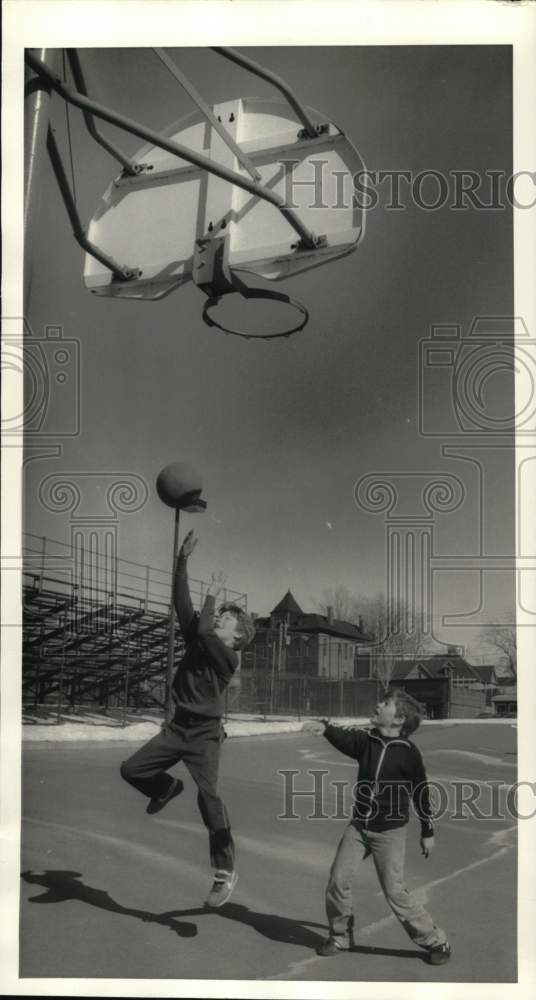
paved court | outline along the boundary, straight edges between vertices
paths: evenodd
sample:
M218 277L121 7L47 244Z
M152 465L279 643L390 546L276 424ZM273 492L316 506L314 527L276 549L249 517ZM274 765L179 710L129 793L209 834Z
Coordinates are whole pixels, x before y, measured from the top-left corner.
M516 866L514 822L510 817L451 819L455 804L452 781L470 780L480 793L481 812L490 812L489 781L510 785L516 780L515 728L491 723L485 725L425 726L417 735L431 778L448 784L450 800L448 813L438 824L436 853L427 861L419 854L419 824L412 818L407 857L407 885L419 891L438 923L447 928L454 952L449 965L432 969L400 928L380 893L370 860L362 867L354 896L359 950L330 958L316 957L315 947L326 933L323 894L329 866L343 827L356 766L321 738L303 734L227 740L220 784L234 824L240 880L231 901L218 912L206 911L202 904L211 882L206 835L196 810L194 786L188 779L184 794L156 817L146 816L144 800L118 777L119 763L136 748L131 744L26 744L23 757L23 840L21 894L21 976L222 979L509 982L515 980L515 904ZM324 811L341 818L306 818L314 809L313 797L295 800L296 819L278 819L285 807L282 771L295 770L295 789L312 788L313 778L307 770L324 771Z

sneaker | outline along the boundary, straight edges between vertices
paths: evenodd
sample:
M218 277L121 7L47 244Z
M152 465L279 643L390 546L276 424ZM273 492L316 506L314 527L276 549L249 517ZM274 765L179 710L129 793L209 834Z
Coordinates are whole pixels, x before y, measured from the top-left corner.
M351 950L349 947L345 947L342 938L341 941L331 937L326 939L317 947L316 952L318 956L327 957L346 951Z
M183 791L184 785L181 779L176 778L172 782L167 793L163 796L151 799L147 807L146 813L153 814L157 813L167 805L170 800L178 795Z
M231 872L220 870L215 872L214 881L205 905L212 908L222 907L228 901L238 881L238 875L235 871Z
M449 943L446 942L440 945L434 946L428 949L428 960L431 965L442 965L449 961L451 954L451 949Z

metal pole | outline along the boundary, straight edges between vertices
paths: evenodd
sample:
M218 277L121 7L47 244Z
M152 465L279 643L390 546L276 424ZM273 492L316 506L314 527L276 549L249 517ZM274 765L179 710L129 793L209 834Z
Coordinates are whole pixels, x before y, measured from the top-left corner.
M42 541L41 564L41 570L39 586L39 592L42 592L43 588L43 583L45 572L46 546L47 541L46 536L42 536Z
M51 83L40 74L28 70L26 74L25 97L27 101L25 123L25 168L24 237L24 313L28 313L32 274L32 260L34 248L33 229L37 216L42 185L41 169L45 150L49 114ZM57 50L40 49L40 61L53 73Z
M206 156L169 139L129 118L91 100L68 87L31 53L27 52L25 57L27 62L36 72L40 72L63 99L83 110L90 111L93 115L185 160L247 191L256 197L266 200L277 208L302 239L304 247L314 248L326 241L314 235L301 221L295 212L287 206L284 198L273 191L217 163Z
M130 650L131 638L131 629L132 617L130 614L128 622L127 643L126 674L125 672L125 687L123 711L122 727L124 728L126 724L126 715L128 703L129 687Z
M272 638L272 658L271 681L270 706L270 714L273 714L274 706L274 695L275 673L276 652L275 651L275 639Z
M167 720L170 721L173 714L173 705L172 690L174 663L175 629L176 614L174 600L174 592L175 570L177 561L179 529L180 510L177 506L175 510L173 547L172 568L170 618L169 627L167 657L166 676L166 698Z
M63 686L65 665L66 653L66 613L64 613L63 620L63 641L62 652L58 690L57 719L57 725L61 724L61 716L63 704Z
M144 612L147 612L148 608L149 597L150 581L150 567L148 564L146 567L145 590Z
M339 715L342 716L343 714L344 690L344 681L342 668L341 651L340 642L338 645L338 661L340 685Z
M34 709L37 709L39 704L40 683L40 679L41 653L41 647L39 647L38 659L36 665L35 684L35 688Z
M329 637L328 642L328 679L329 691L328 695L329 699L329 710L328 715L331 716L332 708L332 687L331 664L331 637Z

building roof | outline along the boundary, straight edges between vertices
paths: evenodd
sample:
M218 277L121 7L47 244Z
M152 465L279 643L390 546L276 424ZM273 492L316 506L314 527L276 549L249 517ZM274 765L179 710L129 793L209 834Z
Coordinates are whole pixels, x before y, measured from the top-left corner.
M481 678L475 673L474 669L459 653L451 654L445 654L439 653L429 657L417 660L422 663L431 676L436 677L444 674L451 670L456 677L466 677L470 679L480 680Z
M420 661L414 660L399 660L394 663L390 679L393 681L405 679L414 669Z
M495 666L487 664L485 665L479 664L481 665L472 665L472 670L477 673L482 683L489 684L497 684L497 679L495 671Z
M492 701L495 702L505 703L506 702L517 702L517 687L512 687L492 697Z
M272 610L271 615L278 617L283 617L289 615L292 617L303 614L302 610L296 601L289 588L282 600Z
M257 631L270 628L273 619L286 620L289 627L289 633L294 634L300 633L309 635L321 634L362 644L370 642L370 638L357 624L338 619L330 619L326 616L315 613L304 613L291 592L290 587L280 602L276 605L268 616L257 616L255 622Z
M370 641L368 636L356 625L352 623L337 619L328 620L327 616L314 613L309 614L303 614L296 620L292 623L291 632L299 632L311 634L322 634L361 643Z
M465 677L472 680L482 680L473 667L458 653L448 654L437 654L418 656L406 659L399 659L395 661L390 680L401 680L406 678L416 667L423 670L429 678L435 678L448 675L451 670L454 677Z

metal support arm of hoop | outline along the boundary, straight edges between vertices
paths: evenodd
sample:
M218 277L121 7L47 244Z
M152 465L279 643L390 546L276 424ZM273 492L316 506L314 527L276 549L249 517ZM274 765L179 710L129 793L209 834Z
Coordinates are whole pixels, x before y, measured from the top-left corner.
M315 138L326 130L326 124L315 124L288 84L279 76L233 48L227 47L212 47L214 51L262 79L270 83L281 92L304 126L303 131L304 137Z
M75 239L84 250L100 261L103 265L111 270L117 280L126 281L132 280L138 276L138 270L120 265L116 261L93 244L88 238L81 222L74 199L71 193L63 164L54 136L52 129L49 124L47 132L47 149L55 177L57 181L64 204L71 223Z
M128 157L114 144L104 137L98 129L92 115L88 110L84 110L82 114L88 131L92 138L99 144L114 158L121 164L126 174L135 176L143 171L143 165L135 163ZM66 49L67 55L77 90L87 97L87 89L81 63L76 49Z
M183 146L140 124L90 99L86 95L72 90L39 59L27 50L24 59L31 68L45 79L52 88L67 102L111 124L195 165L273 205L299 235L303 246L309 248L316 248L322 240L307 228L294 210L288 207L283 197L270 189L214 161L200 153Z

